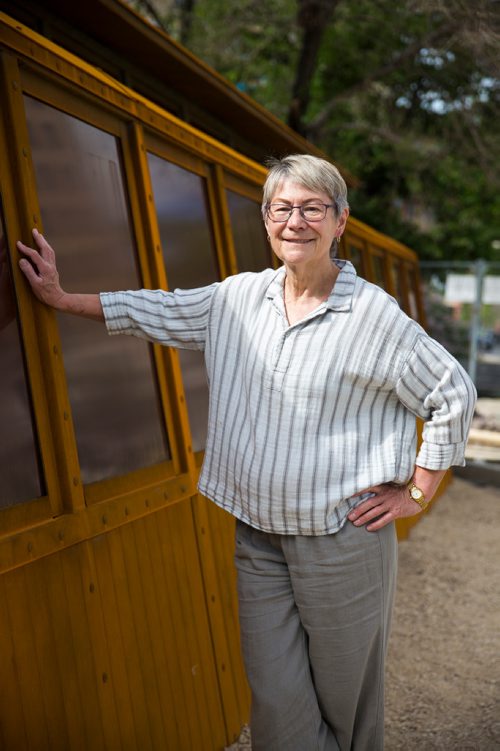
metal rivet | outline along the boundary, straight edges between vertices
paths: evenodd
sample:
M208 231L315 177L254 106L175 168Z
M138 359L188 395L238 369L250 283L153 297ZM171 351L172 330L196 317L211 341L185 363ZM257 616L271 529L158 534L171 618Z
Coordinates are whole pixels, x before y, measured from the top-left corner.
M89 591L90 593L94 593L95 589L95 587L94 583L91 582L89 586Z
M179 398L181 403L184 402L184 396L182 395L181 394Z
M205 533L205 528L203 527L201 527L201 534L204 535Z
M22 152L23 156L26 157L27 157L28 154L27 149L23 147Z
M149 507L150 504L149 499L145 499L145 506L148 507Z
M69 416L68 412L64 411L63 416L64 420L68 421L67 420L69 419Z
M34 224L37 224L38 219L37 218L36 214L33 214L33 220Z
M181 485L181 493L185 493L187 491L187 487L185 485Z
M224 663L222 663L221 666L221 670L224 672L226 669L226 667Z
M189 444L187 447L187 449L188 453L192 452L192 448Z
M211 597L211 601L214 602L216 601L215 595L212 595Z
M13 81L12 84L13 89L17 91L18 89L18 85L17 81Z
M31 542L29 542L27 546L27 548L28 552L32 552L33 548L33 543Z
M106 515L103 515L102 518L102 522L103 524L107 524L108 519Z
M157 244L156 247L156 251L159 252L160 252L160 245Z
M148 194L148 199L151 203L153 199L151 194Z
M106 683L108 680L108 674L104 672L102 675L102 679L103 683Z
M129 515L129 511L128 507L125 507L124 512L126 517L127 516Z
M74 477L73 480L73 484L75 487L79 485L79 479L76 477Z
M58 353L58 348L55 344L53 347L53 353L57 355Z
M167 492L165 491L163 494L165 500L168 500L169 496Z
M62 530L61 529L58 533L58 538L61 542L64 538L64 531Z

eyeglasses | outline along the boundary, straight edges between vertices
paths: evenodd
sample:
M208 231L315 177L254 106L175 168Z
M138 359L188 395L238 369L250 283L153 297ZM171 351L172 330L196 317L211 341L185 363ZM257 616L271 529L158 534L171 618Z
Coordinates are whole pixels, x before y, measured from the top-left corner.
M286 204L276 203L272 203L267 206L266 212L269 219L274 222L285 222L289 220L294 209L298 209L301 216L306 222L317 222L324 219L328 208L336 206L333 204L325 204L321 203L292 206Z

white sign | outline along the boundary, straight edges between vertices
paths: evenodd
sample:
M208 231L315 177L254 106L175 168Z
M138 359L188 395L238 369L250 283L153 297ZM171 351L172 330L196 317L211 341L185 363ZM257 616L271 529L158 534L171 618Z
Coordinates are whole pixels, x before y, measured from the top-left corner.
M448 274L446 280L444 301L448 304L461 303L474 303L476 299L476 275L452 274ZM500 305L500 276L485 276L483 282L483 289L482 300L483 304Z
M500 306L500 276L486 276L484 280L483 293L483 303L488 304Z
M458 303L473 303L476 298L476 279L475 275L452 274L448 274L446 280L444 301L449 304Z

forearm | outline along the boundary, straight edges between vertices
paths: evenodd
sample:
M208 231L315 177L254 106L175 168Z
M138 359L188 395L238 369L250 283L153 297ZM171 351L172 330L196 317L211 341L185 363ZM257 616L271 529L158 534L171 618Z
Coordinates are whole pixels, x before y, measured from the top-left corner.
M60 298L54 307L59 311L90 319L95 321L102 322L105 320L99 294L78 294L64 293Z

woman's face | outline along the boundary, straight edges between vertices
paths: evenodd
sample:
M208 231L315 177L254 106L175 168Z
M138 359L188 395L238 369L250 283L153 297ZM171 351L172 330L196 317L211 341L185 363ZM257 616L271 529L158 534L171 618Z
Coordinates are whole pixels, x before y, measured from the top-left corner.
M265 223L273 252L282 260L285 265L297 268L306 268L308 264L322 262L329 259L331 246L334 238L343 233L348 214L348 209L344 210L340 217L336 217L334 208L327 208L325 217L319 221L309 221L303 218L298 208L295 208L289 218L281 221L272 221L267 215ZM312 191L298 183L286 180L279 185L270 203L283 205L289 207L326 204L331 205L332 201L327 193Z

